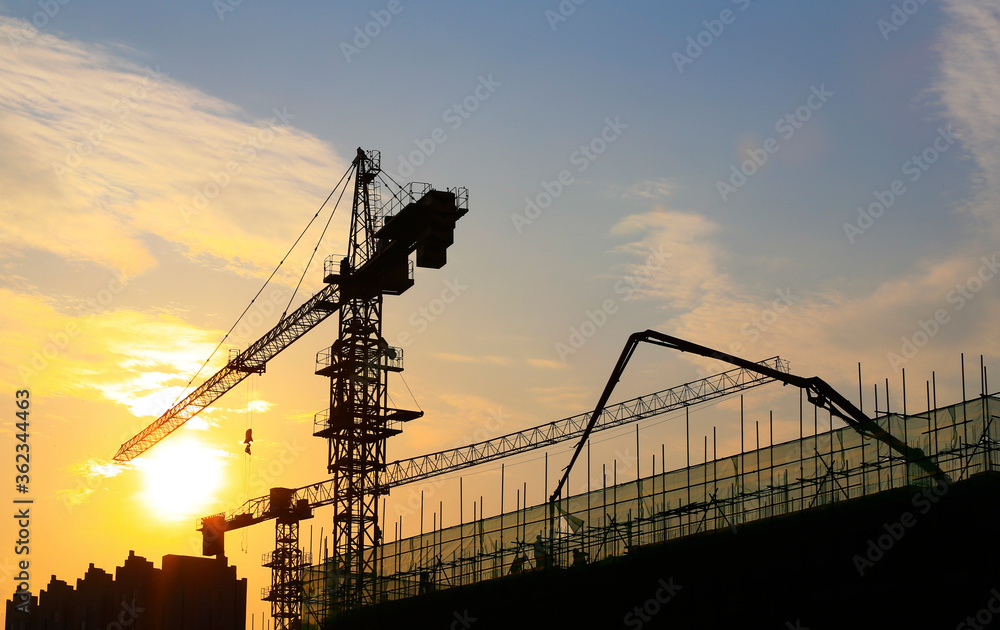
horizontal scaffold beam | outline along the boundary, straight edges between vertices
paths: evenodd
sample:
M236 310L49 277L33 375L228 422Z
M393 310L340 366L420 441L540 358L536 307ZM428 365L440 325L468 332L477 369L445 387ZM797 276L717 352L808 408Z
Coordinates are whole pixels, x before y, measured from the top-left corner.
M387 465L381 488L387 489L489 462L581 437L592 414L588 412L470 445L394 462ZM774 381L772 377L744 368L738 368L672 388L605 407L591 432L608 429L715 399ZM334 481L328 480L293 490L290 501L282 506L271 506L270 496L259 497L248 501L234 511L202 519L202 527L208 519L215 519L214 527L226 532L285 515L296 504L303 501L311 509L333 504ZM774 356L758 364L784 373L788 372L788 362Z

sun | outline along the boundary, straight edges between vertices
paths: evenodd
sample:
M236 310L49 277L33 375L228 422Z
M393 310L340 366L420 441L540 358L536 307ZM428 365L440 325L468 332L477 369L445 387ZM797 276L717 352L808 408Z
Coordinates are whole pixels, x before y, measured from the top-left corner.
M135 460L135 464L141 469L144 482L141 498L148 510L161 521L182 521L208 515L217 502L216 494L225 483L226 463L223 455L217 450L203 444L191 437L182 435L168 438L148 452L147 456Z

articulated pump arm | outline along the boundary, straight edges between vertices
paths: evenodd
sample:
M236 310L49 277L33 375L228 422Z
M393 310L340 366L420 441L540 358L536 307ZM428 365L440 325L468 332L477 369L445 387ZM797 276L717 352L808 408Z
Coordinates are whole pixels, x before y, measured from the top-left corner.
M767 376L785 384L793 385L805 390L809 402L842 419L863 435L882 441L910 462L920 467L936 479L947 480L947 476L921 449L910 446L885 430L826 382L817 376L809 378L783 372L770 367L652 330L631 334L590 420L561 479L550 498L550 503L554 505L559 498L572 468L588 439L596 421L611 395L625 368L639 343L644 342L720 360Z

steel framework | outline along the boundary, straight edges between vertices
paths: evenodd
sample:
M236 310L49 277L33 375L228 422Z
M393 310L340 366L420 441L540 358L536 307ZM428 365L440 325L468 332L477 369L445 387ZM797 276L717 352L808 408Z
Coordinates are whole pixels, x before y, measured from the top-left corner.
M358 279L354 273L370 261L375 252L374 226L370 186L379 171L377 153L364 153L359 150L355 163L356 172L348 258L343 261L338 279L343 293L337 340L331 348L329 423L315 435L328 439L327 472L333 475L333 555L335 564L344 576L335 603L347 607L374 602L375 548L381 537L378 525L379 474L385 467L385 439L400 431L388 427L384 412L387 401L387 373L377 359L386 348L382 333L382 290L378 283Z
M385 475L379 487L385 490L577 438L581 435L591 414L588 412L470 445L394 462L386 466ZM600 431L723 397L774 381L772 377L744 368L737 368L722 373L606 407L592 431ZM205 555L221 554L223 533L272 519L285 517L295 505L299 514L310 515L310 510L335 503L336 482L332 479L292 490L273 489L270 495L254 498L232 511L202 518L198 526L205 540ZM759 363L783 373L788 371L788 362L776 356ZM290 493L277 502L274 497L276 491Z
M448 247L453 243L456 221L468 212L468 191L460 187L438 192L426 184L410 184L382 206L377 178L380 172L379 152L359 149L350 169L354 171L354 189L347 257L324 266L325 287L282 321L119 448L113 460L125 464L156 445L251 374L265 372L266 363L336 311L340 311L338 337L322 355L317 373L330 378L329 406L313 434L328 441L327 473L333 476L326 502L335 505L333 559L342 574L334 604L340 608L375 602L375 549L383 536L378 526L378 497L388 491L380 484L385 470L385 439L400 432L399 423L421 417L423 413L388 408L387 372L402 370L402 351L388 346L382 335L383 295L399 295L413 285L411 254L416 253L416 266L440 269L446 263ZM303 552L298 546L298 521L312 515L308 504L295 498L291 490L274 488L267 500L267 517L276 519L276 549L264 557L264 565L272 569L272 585L262 596L272 603L272 614L280 628L296 628L299 622ZM203 552L207 555L224 554L222 538L205 535ZM221 523L222 531L233 526L222 518L205 519L207 531ZM244 514L238 522L248 524Z
M114 457L116 463L125 463L137 457L160 442L251 374L265 372L265 364L340 308L340 287L329 284L292 313L283 318L275 327L234 358L181 401L170 408L159 418L122 445Z
M325 282L340 287L339 334L333 345L319 353L317 374L330 377L329 409L313 434L328 441L327 472L332 475L330 501L334 507L333 536L333 563L340 575L333 603L336 610L374 603L377 597L376 549L383 537L379 527L379 497L388 491L381 483L386 466L386 439L401 432L400 423L420 417L423 413L388 408L388 372L402 370L402 350L388 346L382 334L383 295L399 295L413 285L410 256L415 251L417 267L441 268L446 262L446 249L452 244L456 221L466 213L467 193L462 189L438 192L425 185L420 198L415 200L411 192L403 191L389 203L382 206L376 179L380 171L379 152L359 149L353 164L355 174L348 255L333 265L325 265Z
M537 448L581 437L592 414L588 412L553 422L470 445L394 462L388 465L383 483L385 487L389 488L506 457ZM603 408L593 430L602 430L637 421L771 382L772 378L744 368L738 368ZM788 363L777 356L759 362L764 366L783 372L788 372Z
M263 555L262 565L271 569L271 587L262 589L261 599L272 603L272 615L278 628L296 630L301 626L302 588L303 572L312 560L299 546L299 525L301 520L312 517L311 510L303 503L291 503L291 493L284 489L272 489L270 497L271 503L279 513L275 518L276 540L276 547L274 551Z
M609 380L566 468L549 501L553 522L555 517L556 503L578 457L591 433L599 420L602 411L634 352L640 343L647 343L720 360L768 376L784 384L798 387L804 391L810 403L845 421L861 434L881 441L906 459L924 470L930 477L950 482L945 474L921 449L911 446L885 430L825 381L818 377L804 377L775 369L720 351L653 330L647 330L630 335Z

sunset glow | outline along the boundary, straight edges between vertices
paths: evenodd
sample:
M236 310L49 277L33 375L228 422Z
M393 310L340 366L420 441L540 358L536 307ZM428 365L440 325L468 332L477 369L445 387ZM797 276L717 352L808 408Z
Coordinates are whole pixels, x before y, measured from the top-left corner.
M216 449L210 448L188 436L180 436L164 442L133 463L141 472L143 487L140 497L149 514L155 519L174 522L183 521L191 523L197 518L208 514L212 505L218 500L217 494L227 480L227 462Z
M434 453L591 412L630 334L651 329L756 361L779 355L796 375L820 376L867 412L948 405L975 393L1000 360L1000 18L996 0L773 2L754 0L612 3L554 0L532 3L301 2L94 3L49 0L0 3L0 390L7 472L13 473L16 392L30 392L30 489L6 484L7 500L32 499L30 590L40 592L53 575L71 584L92 564L110 570L132 550L148 558L202 552L195 519L239 507L247 500L328 480L336 467L316 414L329 413L333 390L316 357L338 342L338 314L332 314L262 365L233 364L240 381L153 448L125 465L111 463L119 448L325 287L324 259L350 251L351 192L330 196L360 148L379 153L376 212L393 210L393 185L425 182L438 191L467 187L469 209L455 228L443 268L414 267L410 289L384 297L377 334L401 353L402 372L388 375L387 407L424 412L385 442L386 462ZM713 452L740 452L755 439L797 440L799 399L793 388L764 386L692 411L689 432L684 417L648 419L595 438L568 481L575 492L700 460ZM567 463L572 445L562 444L454 474L397 486L378 499L385 539L544 501ZM732 367L699 356L642 346L619 381L612 403L675 387ZM248 582L250 615L271 612L255 595L272 583L259 558L275 549L273 522L231 534L226 553ZM334 527L329 505L301 527L301 545L319 557ZM15 591L11 519L0 556L0 591ZM807 416L806 429L831 421Z

